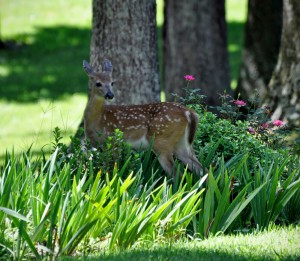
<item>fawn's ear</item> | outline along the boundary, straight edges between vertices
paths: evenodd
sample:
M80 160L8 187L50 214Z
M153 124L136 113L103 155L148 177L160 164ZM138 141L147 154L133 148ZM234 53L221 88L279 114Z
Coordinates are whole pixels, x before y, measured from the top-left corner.
M92 77L93 75L94 77L94 71L92 67L90 65L86 60L83 60L83 67L84 71L88 74L87 75Z
M102 64L102 72L105 72L112 73L113 67L111 62L107 59L105 59Z

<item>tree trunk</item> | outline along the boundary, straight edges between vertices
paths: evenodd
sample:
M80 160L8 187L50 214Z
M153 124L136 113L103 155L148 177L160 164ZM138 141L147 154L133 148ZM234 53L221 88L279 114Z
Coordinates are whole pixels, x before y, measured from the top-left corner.
M281 44L278 62L275 69L268 88L267 96L264 103L275 110L272 115L272 119L280 119L288 122L291 127L299 127L300 125L300 62L300 7L299 0L283 0L283 24L281 40Z
M282 0L267 0L263 1L259 0L248 0L248 15L245 30L245 36L244 47L242 55L242 60L238 84L236 92L241 94L241 97L246 99L251 97L254 93L255 88L261 97L265 97L267 90L267 86L271 78L272 74L277 62L279 51L282 26Z
M222 94L226 89L227 93L231 93L230 84L230 79L227 46L227 32L225 18L225 11L224 0L192 0L188 1L176 0L165 0L165 6L164 45L164 68L165 72L164 79L167 100L172 100L172 93L176 93L183 97L184 94L182 88L186 86L183 76L188 73L196 77L195 82L189 86L201 89L203 94L207 96L207 105L217 105L219 101L218 93Z
M112 63L114 68L113 75L116 79L114 91L115 95L115 103L120 104L138 104L152 102L156 102L160 100L160 92L158 62L157 45L156 18L156 0L150 0L145 1L135 0L116 0L112 1L104 0L93 0L93 25L91 45L91 56L90 54L91 65L95 68L100 66L104 58L109 59Z

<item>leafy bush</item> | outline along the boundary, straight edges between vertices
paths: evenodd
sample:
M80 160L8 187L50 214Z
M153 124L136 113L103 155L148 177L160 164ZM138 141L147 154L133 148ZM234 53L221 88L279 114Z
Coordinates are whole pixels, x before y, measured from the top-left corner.
M215 143L219 142L219 146L216 154L219 158L222 154L227 161L234 156L242 152L247 153L253 157L258 158L262 155L267 148L263 143L259 141L249 133L247 132L248 126L248 122L237 121L235 125L234 125L229 121L225 119L220 119L214 114L210 112L204 112L199 115L199 122L196 141L196 149L203 148L204 152L206 152L206 148L211 143Z
M78 137L71 137L71 146L67 146L59 141L62 139L59 128L55 128L53 132L54 139L53 146L53 151L58 150L58 160L64 162L68 162L72 173L88 171L89 171L90 175L95 175L100 171L103 173L108 173L112 174L114 169L116 166L122 168L122 175L127 175L133 172L143 171L146 180L150 178L156 171L158 176L162 171L157 160L153 158L153 154L151 152L151 147L146 151L138 151L132 150L131 146L125 142L123 134L120 130L116 129L113 135L106 137L105 141L98 146L97 149L92 147L89 141L85 141L81 138L83 135L83 129L80 130L82 134L79 134Z
M282 121L278 120L271 122L270 117L271 108L266 106L259 107L261 100L257 94L248 104L242 100L235 100L230 96L225 93L220 96L222 104L214 109L218 111L218 115L208 111L203 105L204 95L201 95L201 89L196 89L190 90L188 87L191 81L189 80L185 89L186 95L184 98L174 94L175 98L182 103L190 108L194 109L199 114L199 121L197 133L195 141L195 149L198 155L207 155L211 147L218 144L213 162L217 162L223 156L226 162L236 155L243 153L249 155L248 163L251 169L256 167L258 161L263 158L266 152L269 156L269 163L272 162L273 156L276 157L282 152L292 154L295 149L287 146L286 138L290 133L286 126ZM295 142L294 147L298 145Z

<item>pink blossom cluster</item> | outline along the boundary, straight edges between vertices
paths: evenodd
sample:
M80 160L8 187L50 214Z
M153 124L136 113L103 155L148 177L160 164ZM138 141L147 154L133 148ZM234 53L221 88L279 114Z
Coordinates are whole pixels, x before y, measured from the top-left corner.
M186 81L194 81L195 79L195 77L191 75L185 75L184 77Z
M233 103L239 107L246 106L247 103L245 101L241 100L234 100Z
M284 122L280 120L275 120L271 123L275 126L279 127L285 124L284 123Z
M268 126L273 126L280 127L284 125L285 123L283 121L279 120L274 120L273 122L269 123L265 123L261 124L261 126L263 129L267 129L270 127ZM256 133L256 131L253 127L249 127L248 130L249 133L254 134Z

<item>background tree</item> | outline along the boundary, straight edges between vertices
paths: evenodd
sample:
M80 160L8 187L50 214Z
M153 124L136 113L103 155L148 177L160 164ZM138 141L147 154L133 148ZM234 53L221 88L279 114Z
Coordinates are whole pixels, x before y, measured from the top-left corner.
M116 0L112 1L104 0L93 0L93 20L90 61L92 66L96 68L100 66L104 58L110 59L114 67L113 75L117 80L114 91L116 103L131 104L137 104L156 101L160 101L160 92L158 62L157 45L156 20L156 0L141 1L137 0Z
M227 46L227 32L226 28L224 0L191 0L187 1L177 0L165 0L164 47L164 84L168 101L172 99L171 93L176 93L182 96L184 94L182 89L185 85L183 75L190 74L194 75L196 79L192 86L196 88L201 88L203 93L207 96L207 103L210 105L216 105L219 101L217 93L221 93L225 90L230 93L230 79Z
M280 49L278 61L269 85L265 103L275 109L272 116L273 119L282 119L288 122L291 127L300 127L300 121L300 58L300 5L298 0L283 0L283 24Z
M240 93L243 98L248 98L254 94L254 89L257 89L261 97L265 97L267 90L267 86L271 78L274 69L276 65L279 51L282 25L282 0L267 0L263 1L259 0L248 0L248 10L247 21L245 27L245 33L244 46L242 54L242 61L237 89L237 93Z

